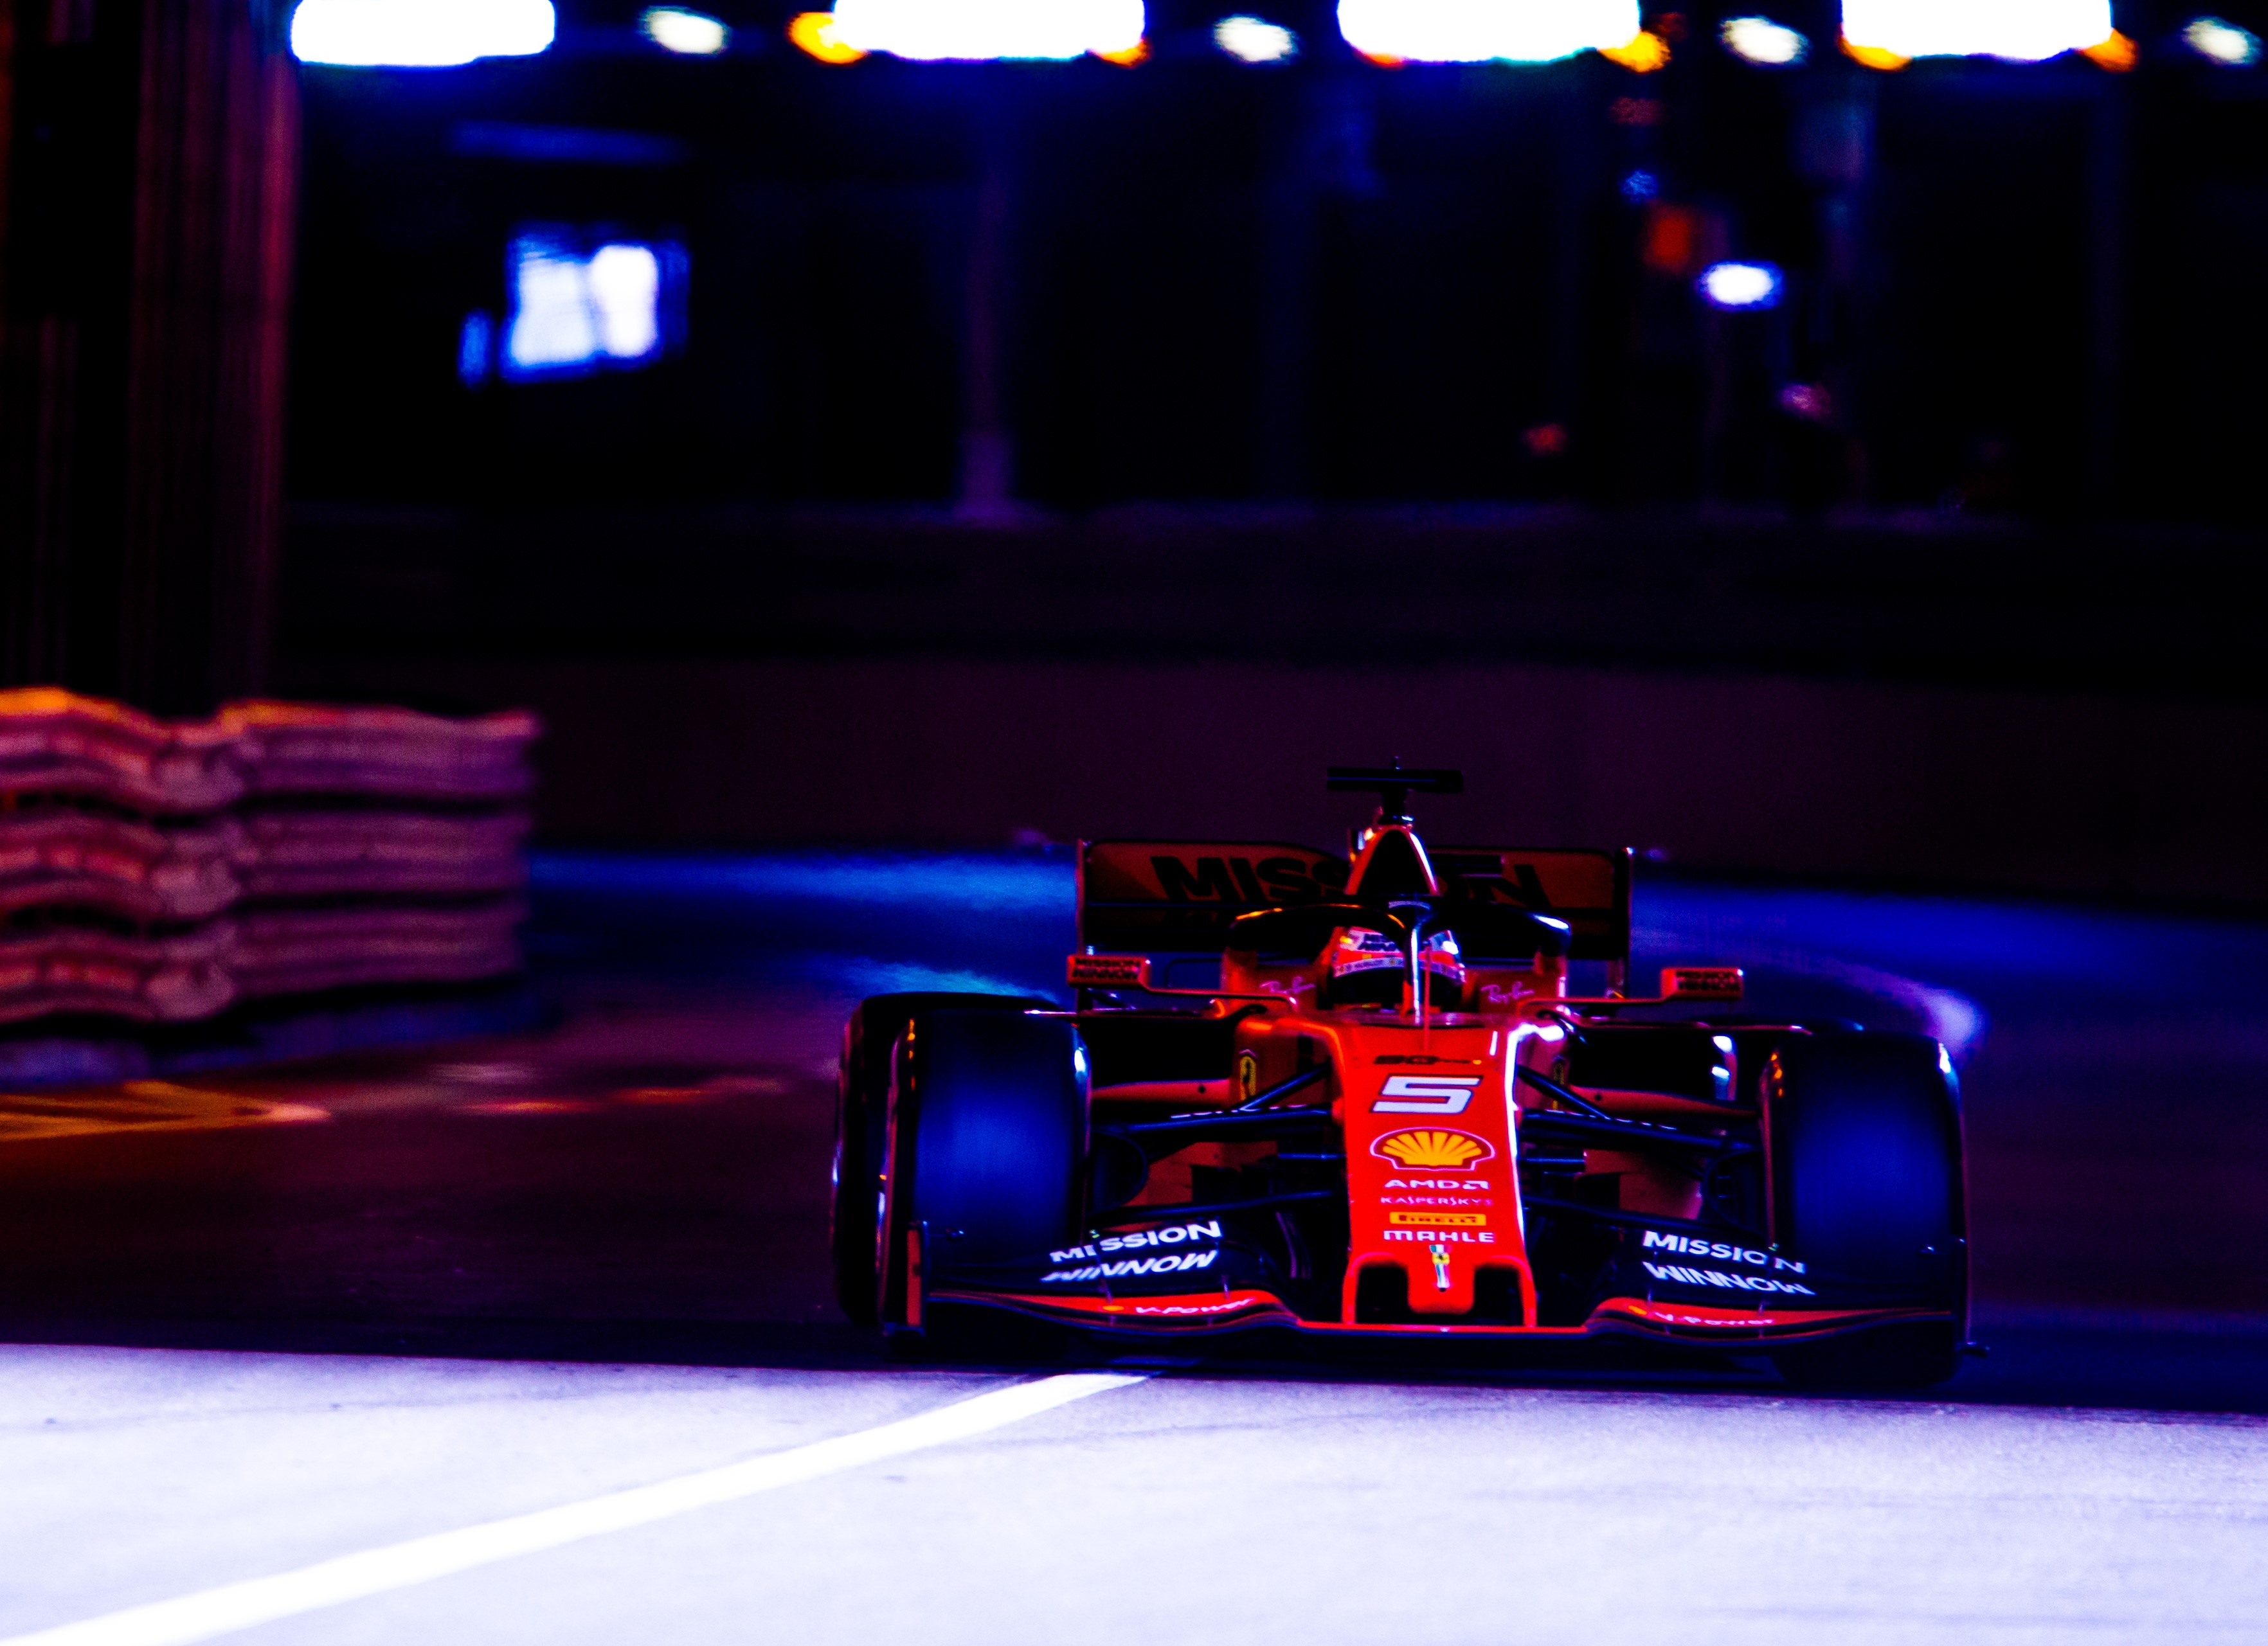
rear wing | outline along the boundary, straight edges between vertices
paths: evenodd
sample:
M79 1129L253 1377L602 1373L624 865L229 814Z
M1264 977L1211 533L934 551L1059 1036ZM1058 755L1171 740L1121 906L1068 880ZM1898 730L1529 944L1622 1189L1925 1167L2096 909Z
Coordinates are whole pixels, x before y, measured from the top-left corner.
M1285 905L1336 900L1342 894L1351 866L1345 856L1303 846L1273 841L1208 842L1160 841L1104 841L1081 842L1078 885L1080 945L1104 952L1221 952L1232 922L1241 915Z
M1281 841L1097 841L1081 842L1079 863L1079 937L1082 947L1102 952L1168 953L1220 952L1234 918L1258 909L1340 899L1351 866L1344 856ZM1453 876L1476 900L1525 908L1567 922L1572 935L1570 953L1575 959L1625 959L1630 947L1630 852L1626 849L1447 848L1428 853L1446 890Z
M1462 880L1469 895L1479 901L1509 905L1566 922L1572 931L1570 958L1588 960L1626 961L1631 949L1631 849L1507 849L1453 846L1427 851L1430 860L1445 889L1453 876Z

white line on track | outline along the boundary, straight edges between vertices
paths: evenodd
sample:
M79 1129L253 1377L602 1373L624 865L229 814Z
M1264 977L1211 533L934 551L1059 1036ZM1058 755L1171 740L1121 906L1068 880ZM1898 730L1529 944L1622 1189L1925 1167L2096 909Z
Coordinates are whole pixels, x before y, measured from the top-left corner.
M412 1539L298 1569L0 1640L0 1646L179 1646L652 1522L864 1466L889 1457L963 1440L1094 1394L1143 1382L1153 1370L1064 1374L1003 1388L876 1428L585 1501Z

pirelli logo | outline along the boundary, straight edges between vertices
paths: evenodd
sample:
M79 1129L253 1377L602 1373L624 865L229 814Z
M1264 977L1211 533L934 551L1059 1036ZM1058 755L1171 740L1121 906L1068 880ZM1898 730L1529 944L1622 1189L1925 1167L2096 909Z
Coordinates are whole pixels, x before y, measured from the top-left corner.
M1486 1213L1441 1211L1397 1211L1389 1213L1388 1221L1390 1225L1467 1228L1486 1227L1488 1219Z

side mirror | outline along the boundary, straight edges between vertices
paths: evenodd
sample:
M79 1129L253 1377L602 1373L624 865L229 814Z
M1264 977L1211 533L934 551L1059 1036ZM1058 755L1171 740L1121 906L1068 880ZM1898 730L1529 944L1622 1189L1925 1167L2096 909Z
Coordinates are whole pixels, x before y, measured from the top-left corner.
M1660 997L1666 1002L1738 1002L1743 997L1744 974L1740 967L1665 967L1660 974Z

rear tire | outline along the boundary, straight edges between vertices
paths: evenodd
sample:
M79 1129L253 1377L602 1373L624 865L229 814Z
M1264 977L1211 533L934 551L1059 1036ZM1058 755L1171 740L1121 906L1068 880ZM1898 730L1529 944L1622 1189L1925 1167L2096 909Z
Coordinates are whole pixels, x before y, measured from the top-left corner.
M886 1128L890 1050L916 1013L941 1007L1017 1013L1054 1004L1039 997L930 992L894 994L868 998L850 1016L844 1026L838 1079L830 1237L831 1265L837 1303L853 1322L872 1326L878 1320L875 1260L879 1194Z
M1080 1230L1088 1165L1088 1077L1086 1050L1070 1022L993 1010L943 1010L916 1014L900 1044L890 1102L880 1229L871 1271L880 1320L892 1327L918 1324L909 1297L909 1233L921 1232L924 1276L954 1266L999 1263L1075 1242Z
M1833 1275L1939 1303L1952 1321L1902 1323L1779 1350L1772 1360L1787 1381L1807 1387L1920 1387L1944 1381L1955 1372L1966 1335L1968 1280L1963 1151L1957 1084L1937 1042L1921 1035L1860 1032L1792 1036L1777 1048L1765 1077L1774 1237L1786 1250Z

